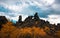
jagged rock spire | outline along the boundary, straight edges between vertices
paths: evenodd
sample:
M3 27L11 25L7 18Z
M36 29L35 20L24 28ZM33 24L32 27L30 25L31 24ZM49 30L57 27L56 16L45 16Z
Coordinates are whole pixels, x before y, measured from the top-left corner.
M22 16L20 14L18 21L20 24L22 21Z
M34 16L35 21L36 20L39 20L39 17L37 11Z

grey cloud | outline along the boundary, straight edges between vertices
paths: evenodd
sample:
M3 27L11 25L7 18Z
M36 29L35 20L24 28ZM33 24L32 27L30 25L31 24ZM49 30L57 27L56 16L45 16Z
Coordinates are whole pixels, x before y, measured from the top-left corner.
M55 3L60 4L60 0L55 0Z

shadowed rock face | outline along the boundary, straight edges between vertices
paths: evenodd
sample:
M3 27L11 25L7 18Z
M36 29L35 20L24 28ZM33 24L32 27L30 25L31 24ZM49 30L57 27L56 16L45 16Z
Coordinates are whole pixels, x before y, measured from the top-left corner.
M0 16L0 28L2 28L2 24L5 24L7 21L8 23L8 21L5 16Z
M19 16L19 19L17 23L16 22L16 26L25 27L30 27L34 26L39 27L49 26L49 22L41 19L39 18L38 13L35 13L34 16L28 16L23 22L22 20L22 16Z
M16 26L25 27L30 27L34 26L39 27L45 27L46 26L50 28L56 28L54 29L58 28L59 29L58 27L60 27L60 24L57 24L57 26L49 23L48 21L43 20L39 18L38 13L35 13L34 16L28 16L23 22L22 20L22 16L19 16L19 19L17 23L16 21Z
M28 16L22 23L22 16L19 16L19 19L17 23L16 22L16 26L25 27L26 26L27 27L31 27L39 23L40 23L40 20L37 12L36 14L35 12L34 16ZM37 22L38 20L38 23ZM38 26L39 25L37 25L37 26Z
M39 20L39 18L38 13L35 13L34 18L35 20Z
M22 16L20 14L18 21L20 24L22 21Z
M22 22L22 16L20 14L18 21L16 22L16 26L21 26Z

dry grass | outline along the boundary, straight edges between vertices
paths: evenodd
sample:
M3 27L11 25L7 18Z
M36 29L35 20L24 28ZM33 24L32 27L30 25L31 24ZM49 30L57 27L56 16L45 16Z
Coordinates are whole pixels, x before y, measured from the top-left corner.
M3 27L0 32L0 38L54 38L52 37L47 35L45 31L49 31L50 29L47 27L45 27L45 29L37 27L33 26L35 27L30 27L18 28L14 26L13 25L11 22L6 23L8 24L3 25ZM60 36L60 32L59 30L56 34L58 35L59 38Z

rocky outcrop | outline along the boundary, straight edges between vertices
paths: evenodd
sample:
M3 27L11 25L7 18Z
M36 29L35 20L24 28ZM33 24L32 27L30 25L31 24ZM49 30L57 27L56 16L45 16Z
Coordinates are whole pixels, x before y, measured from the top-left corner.
M39 18L38 13L35 13L34 16L28 16L23 22L22 20L22 16L19 16L19 19L17 23L16 22L16 26L23 27L34 27L32 26L41 27L48 26L49 24L49 22L41 19Z
M18 21L18 23L21 23L22 21L22 16L20 14Z
M40 19L39 18L38 13L35 13L34 18L36 21Z
M5 16L0 16L0 30L2 28L2 24L4 24L8 22L8 21Z

